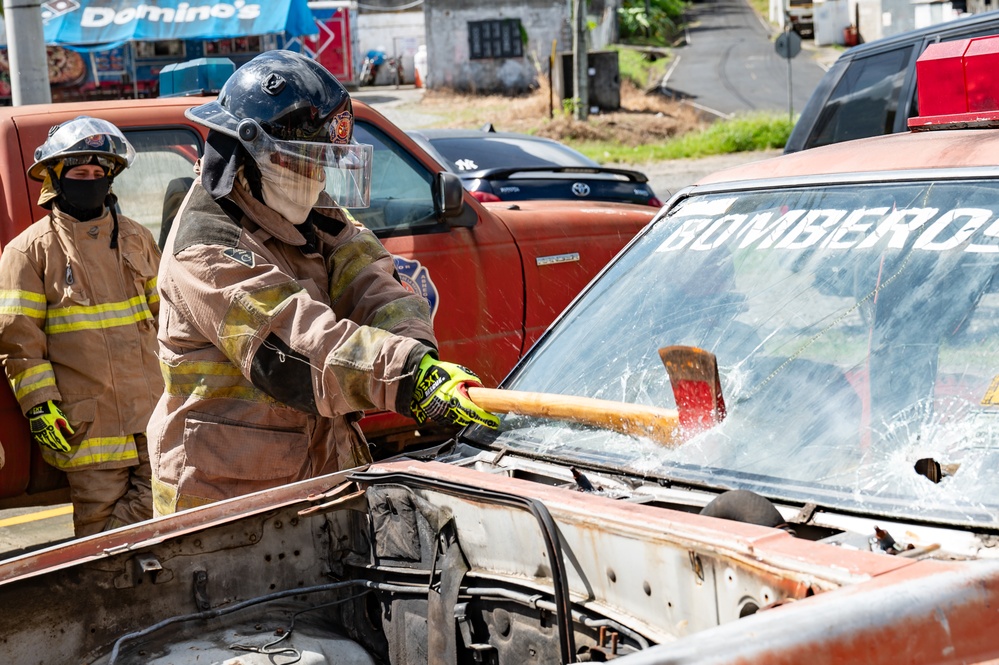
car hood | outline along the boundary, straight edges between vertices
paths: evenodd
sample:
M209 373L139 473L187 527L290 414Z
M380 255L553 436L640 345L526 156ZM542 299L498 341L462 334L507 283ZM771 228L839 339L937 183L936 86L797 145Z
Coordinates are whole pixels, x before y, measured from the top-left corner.
M410 459L384 463L218 503L73 542L0 564L0 623L7 662L16 665L41 662L164 665L177 662L262 663L270 662L447 663L449 655L489 654L493 663L512 665L531 658L548 664L618 659L631 665L706 662L896 663L901 651L909 662L977 662L999 654L999 643L989 628L999 596L999 563L934 560L925 556L893 556L812 541L784 530L714 518L542 482L541 467L504 474L499 454L440 463ZM426 649L435 643L443 656L428 657Z
M701 179L697 185L785 179L798 179L809 176L829 176L842 175L848 180L857 181L857 174L870 174L865 180L869 181L886 176L880 174L912 171L915 178L919 170L944 168L953 169L995 169L997 151L999 147L999 133L971 130L928 131L893 134L817 147L774 158L761 160L718 171Z

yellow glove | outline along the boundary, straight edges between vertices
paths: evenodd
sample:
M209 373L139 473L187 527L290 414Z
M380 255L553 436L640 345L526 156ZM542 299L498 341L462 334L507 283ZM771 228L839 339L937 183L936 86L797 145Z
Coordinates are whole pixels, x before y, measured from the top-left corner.
M70 452L71 448L67 440L67 435L72 435L74 431L65 415L53 402L49 400L30 409L27 413L32 437L41 445L57 451Z
M424 356L417 372L417 378L411 408L416 420L421 424L431 419L440 423L461 426L476 423L492 428L497 428L499 424L498 417L476 406L468 397L467 386L482 386L481 381L475 374L463 367L452 363L438 361L428 354Z

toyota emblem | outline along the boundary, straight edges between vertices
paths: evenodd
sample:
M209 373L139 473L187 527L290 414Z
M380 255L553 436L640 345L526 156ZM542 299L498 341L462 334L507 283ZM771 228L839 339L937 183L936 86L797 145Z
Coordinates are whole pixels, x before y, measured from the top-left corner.
M577 182L573 184L571 190L575 195L581 197L587 197L590 193L590 187L585 183Z

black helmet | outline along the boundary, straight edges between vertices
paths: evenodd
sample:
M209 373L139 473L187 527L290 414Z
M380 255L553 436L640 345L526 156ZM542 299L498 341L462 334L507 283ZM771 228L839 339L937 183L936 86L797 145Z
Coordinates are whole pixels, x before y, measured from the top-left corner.
M87 116L79 116L74 119L50 128L47 140L35 150L34 156L36 161L28 170L28 176L37 181L44 181L48 168L61 161L78 159L80 165L86 163L95 158L106 171L109 178L113 178L132 163L135 155L134 149L116 126L107 121Z
M330 72L317 62L293 51L276 50L261 53L235 71L222 87L217 100L187 110L186 115L194 121L237 138L240 120L251 119L276 140L349 144L353 135L353 114L349 93Z
M330 72L317 62L292 51L276 50L262 53L235 71L223 86L216 101L187 109L187 117L218 132L236 138L259 167L278 165L313 183L302 183L302 191L314 195L314 182L322 182L322 192L314 208L367 207L370 190L372 145L360 145L353 141L353 112L349 93Z

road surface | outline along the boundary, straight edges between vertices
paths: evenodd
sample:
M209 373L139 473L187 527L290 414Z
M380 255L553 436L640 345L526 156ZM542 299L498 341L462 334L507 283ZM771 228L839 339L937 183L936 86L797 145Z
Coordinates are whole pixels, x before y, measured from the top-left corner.
M663 91L721 117L728 117L737 113L757 111L789 111L791 115L801 111L815 87L838 52L832 49L815 48L811 40L802 40L803 50L795 57L790 59L790 74L787 60L778 55L774 47L775 29L760 19L745 0L694 0L687 14L686 44L673 50L674 58L662 84ZM790 106L788 96L789 79L791 92Z

